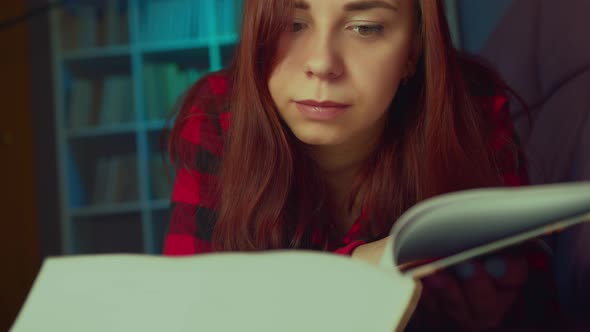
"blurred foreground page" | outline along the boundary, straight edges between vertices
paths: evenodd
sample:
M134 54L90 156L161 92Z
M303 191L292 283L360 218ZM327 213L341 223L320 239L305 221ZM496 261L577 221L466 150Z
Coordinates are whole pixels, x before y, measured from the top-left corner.
M307 251L276 251L261 253L225 253L176 258L141 255L106 255L51 258L46 260L11 332L36 331L84 331L91 332L116 331L169 332L192 331L292 332L359 331L389 332L402 329L413 308L419 293L419 286L410 278L401 276L396 270L385 270L339 255Z

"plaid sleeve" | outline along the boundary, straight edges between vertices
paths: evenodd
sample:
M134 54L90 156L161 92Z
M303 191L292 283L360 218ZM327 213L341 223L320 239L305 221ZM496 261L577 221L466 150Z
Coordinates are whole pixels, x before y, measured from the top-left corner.
M357 240L348 244L343 247L337 248L337 249L333 251L333 253L345 256L351 256L354 250L360 246L366 244L366 242L361 240Z
M217 201L215 190L217 182L217 172L223 147L223 136L228 127L228 114L221 112L211 112L209 107L193 105L183 118L184 121L177 144L178 159L176 176L173 188L172 199L172 213L167 233L164 240L164 255L189 255L213 251L210 243L214 226L217 219L217 213L216 209ZM207 83L204 87L205 91L199 91L199 95L221 95L226 93L226 80L220 76L210 76Z

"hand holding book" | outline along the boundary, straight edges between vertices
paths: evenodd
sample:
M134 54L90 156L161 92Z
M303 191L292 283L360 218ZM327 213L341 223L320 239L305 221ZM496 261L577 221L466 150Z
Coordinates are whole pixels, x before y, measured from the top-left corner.
M485 331L499 327L508 312L513 306L518 295L528 276L528 264L521 250L499 253L480 259L473 259L421 278L422 292L416 309L412 317L412 321L418 331L440 331L443 326L453 331ZM360 246L352 254L353 258L377 265L390 237Z
M558 231L585 221L590 221L590 183L572 183L516 188L493 188L469 190L440 196L422 202L409 210L394 224L390 237L358 247L352 257L372 263L378 262L386 270L398 270L403 275L420 280L419 291L423 291L416 315L428 315L430 322L452 324L451 329L459 331L478 331L497 326L511 307L526 278L527 265L517 251L492 258L488 255L502 249L511 248L549 233ZM493 271L500 265L504 271Z
M420 331L438 331L443 325L454 331L486 331L501 327L506 315L514 306L516 299L527 279L528 273L528 265L524 256L518 254L514 255L506 253L506 254L492 256L483 261L475 260L461 264L451 269L443 270L424 278L421 298L413 317ZM495 262L496 266L503 266L494 272L486 268L487 262Z

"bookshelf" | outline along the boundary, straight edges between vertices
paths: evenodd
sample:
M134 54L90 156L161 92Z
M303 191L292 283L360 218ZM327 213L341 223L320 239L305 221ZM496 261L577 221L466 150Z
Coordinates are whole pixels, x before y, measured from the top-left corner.
M51 13L51 24L55 101L55 116L60 190L59 195L63 254L84 254L114 252L140 252L154 254L160 253L169 215L169 203L172 181L166 177L159 144L160 135L171 108L187 87L207 72L221 69L232 53L237 41L241 0L76 0Z

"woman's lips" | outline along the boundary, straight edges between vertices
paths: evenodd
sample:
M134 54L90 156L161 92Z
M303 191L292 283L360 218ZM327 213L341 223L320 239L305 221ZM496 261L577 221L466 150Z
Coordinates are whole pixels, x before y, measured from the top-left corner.
M312 101L296 101L295 103L297 108L302 114L308 118L315 120L331 120L336 118L350 108L351 105L345 104L329 101L322 102Z

